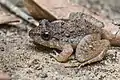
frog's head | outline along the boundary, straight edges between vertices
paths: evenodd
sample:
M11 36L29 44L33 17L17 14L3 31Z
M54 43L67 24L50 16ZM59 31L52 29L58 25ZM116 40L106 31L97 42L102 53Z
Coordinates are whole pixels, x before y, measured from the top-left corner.
M40 23L38 27L34 28L29 31L29 36L34 40L38 38L38 39L42 39L46 41L49 41L51 38L52 34L52 30L50 28L50 22L48 20L44 19L41 21L40 22Z
M56 45L58 42L53 41L53 35L54 37L53 33L53 29L51 25L52 25L49 21L44 19L44 20L41 21L39 26L30 30L29 33L30 38L32 38L34 42L35 42L44 46L51 47L52 48L56 48L57 46Z

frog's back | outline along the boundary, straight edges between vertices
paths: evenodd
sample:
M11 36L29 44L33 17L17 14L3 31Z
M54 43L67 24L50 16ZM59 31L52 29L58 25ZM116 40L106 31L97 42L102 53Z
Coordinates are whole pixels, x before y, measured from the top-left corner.
M74 19L72 20L73 19L65 21L59 22L60 21L56 22L58 21L53 22L54 27L53 25L54 38L55 37L60 41L68 43L75 44L79 43L79 42L85 35L95 33L101 33L101 28L96 26L84 19Z

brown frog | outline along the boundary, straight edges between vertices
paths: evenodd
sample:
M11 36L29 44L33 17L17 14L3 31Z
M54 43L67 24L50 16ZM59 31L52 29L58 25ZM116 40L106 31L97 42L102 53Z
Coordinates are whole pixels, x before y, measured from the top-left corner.
M65 20L57 20L50 22L47 20L45 20L45 19L41 21L39 26L30 30L29 35L35 42L47 47L52 48L54 48L62 51L59 54L56 50L55 53L57 54L52 54L52 55L56 60L60 62L64 62L68 61L69 57L73 54L74 51L75 55L75 58L78 62L83 63L79 66L83 66L87 64L88 64L102 60L105 55L108 48L110 44L110 43L108 40L104 39L101 38L103 33L102 27L103 29L104 25L104 24L93 17L89 15L83 14L85 13L71 13L69 18L71 19Z

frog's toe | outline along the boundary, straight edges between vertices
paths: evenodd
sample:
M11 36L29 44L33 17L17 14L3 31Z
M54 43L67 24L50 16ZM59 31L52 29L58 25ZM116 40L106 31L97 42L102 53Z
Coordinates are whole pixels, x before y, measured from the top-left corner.
M67 44L63 46L63 48L62 52L59 53L55 51L54 50L55 54L50 54L51 56L55 58L58 62L66 62L72 54L73 53L73 49L71 45L69 44Z
M59 53L56 50L53 50L54 53L55 53L55 55L59 55ZM54 54L53 55L54 55Z
M52 53L50 53L50 55L51 57L56 58L58 56L56 54Z
M50 53L50 57L51 56L59 61L58 57L59 57L60 54L55 50L53 50L53 53Z

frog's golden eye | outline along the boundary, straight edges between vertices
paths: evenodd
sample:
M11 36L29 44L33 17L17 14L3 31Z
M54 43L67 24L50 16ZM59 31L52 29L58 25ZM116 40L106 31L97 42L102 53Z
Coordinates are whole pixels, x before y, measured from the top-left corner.
M51 32L49 31L42 31L41 34L41 38L47 41L50 40L51 36Z

